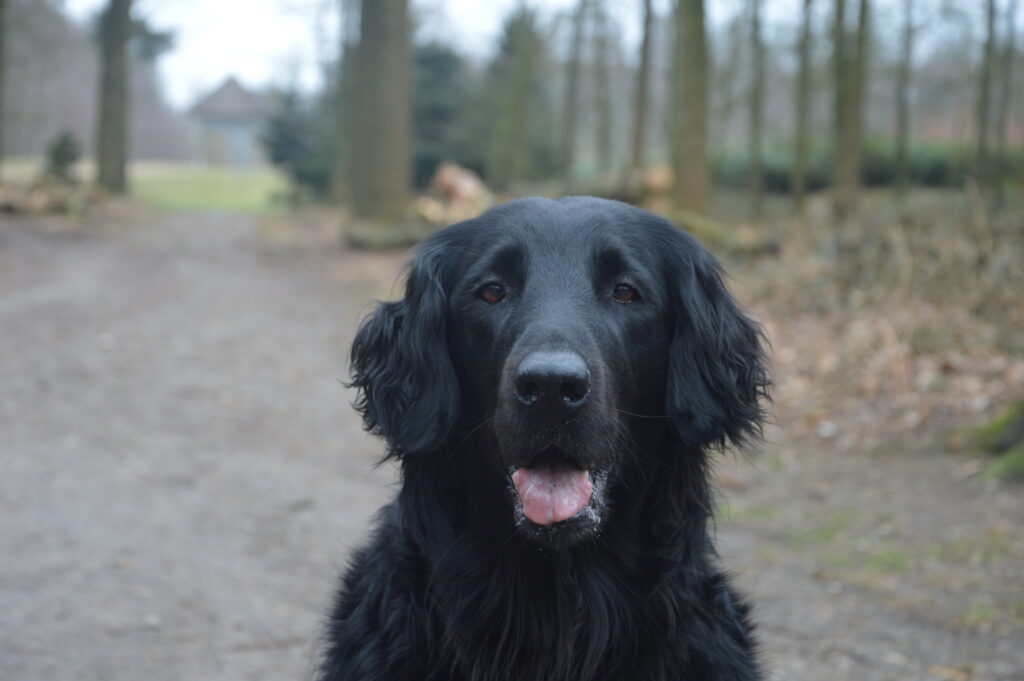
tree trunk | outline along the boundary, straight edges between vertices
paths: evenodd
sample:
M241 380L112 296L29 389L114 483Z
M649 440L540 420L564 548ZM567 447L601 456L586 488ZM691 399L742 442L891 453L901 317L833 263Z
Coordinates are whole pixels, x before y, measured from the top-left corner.
M126 175L128 120L128 63L127 46L131 29L131 0L111 0L101 18L100 39L101 61L101 75L97 143L96 147L97 179L99 186L109 193L115 195L125 194L127 188Z
M986 35L982 60L978 79L979 83L976 108L976 138L975 171L978 182L984 189L988 185L990 178L990 165L988 144L990 133L990 118L991 84L995 55L995 27L996 5L995 0L986 0Z
M351 184L350 179L354 171L353 154L353 141L355 137L356 100L355 87L357 72L356 66L359 41L359 0L338 0L337 8L340 28L338 62L335 75L336 79L336 100L334 110L335 138L335 147L331 175L331 197L336 201L340 202L347 198Z
M847 34L846 27L846 7L845 0L834 0L833 19L833 49L832 60L834 93L833 116L833 152L832 185L833 213L836 218L842 218L843 204L839 201L844 132L848 127L850 86L848 57L846 47Z
M710 170L708 156L709 62L706 38L704 0L676 0L676 22L675 69L677 80L677 101L680 111L676 118L674 141L676 173L675 200L677 208L706 214L710 201Z
M594 84L596 121L595 130L595 145L597 166L602 176L608 173L612 166L613 138L612 108L611 101L610 54L613 44L608 33L608 22L604 0L594 0L593 14L594 46Z
M841 97L837 97L837 106L841 99L845 109L839 112L838 148L836 157L833 213L838 220L845 220L854 209L859 198L861 165L861 147L863 132L864 93L867 77L867 43L870 5L869 0L860 0L857 29L852 54L847 54L845 37L843 51L838 60L843 63L842 74L845 82L838 86L843 92Z
M764 69L765 51L762 36L762 4L761 0L751 0L750 6L751 16L750 34L751 44L751 79L749 95L751 175L750 174L751 213L753 221L758 221L762 218L764 185L762 137L764 92Z
M407 209L410 178L410 138L411 134L409 29L408 0L361 0L360 39L357 54L356 104L356 133L353 142L353 156L358 172L352 173L352 205L355 218L386 222L398 220Z
M6 73L6 45L7 23L7 0L0 0L0 177L2 177L2 162L4 150L3 142L4 118Z
M895 97L897 106L896 117L896 163L895 176L897 191L901 194L905 193L909 183L908 156L910 109L910 94L913 53L913 42L915 34L914 21L914 0L904 0L904 22L902 34L901 55L897 72Z
M653 17L652 0L643 0L643 32L640 50L640 61L637 79L634 107L632 150L630 165L632 180L637 181L644 165L648 103L649 79L651 52Z
M570 190L573 184L573 174L575 159L575 149L581 58L584 24L588 6L588 0L578 0L577 7L572 19L572 30L569 59L567 63L565 99L563 108L562 129L561 168L566 189Z
M997 202L1002 205L1004 198L1004 190L1003 183L1009 151L1009 111L1013 93L1013 67L1015 59L1015 52L1017 0L1009 0L1006 12L1006 38L1001 60L1000 71L1001 80L996 125L997 143L996 147L999 158L999 171L996 180Z
M798 74L796 90L796 125L794 144L792 178L792 190L795 207L799 215L804 215L807 189L806 172L808 150L810 97L810 71L811 24L813 0L804 0L798 47Z

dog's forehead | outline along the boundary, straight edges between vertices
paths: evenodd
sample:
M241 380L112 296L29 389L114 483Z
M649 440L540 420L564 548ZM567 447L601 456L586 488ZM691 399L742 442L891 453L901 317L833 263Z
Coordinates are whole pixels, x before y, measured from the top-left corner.
M479 264L483 261L509 259L510 255L529 259L531 267L559 266L564 267L586 263L595 253L608 250L627 252L641 248L645 243L642 212L624 204L599 199L573 198L560 200L530 199L513 201L459 226L451 235L451 244L465 248L472 256L468 260L467 265Z

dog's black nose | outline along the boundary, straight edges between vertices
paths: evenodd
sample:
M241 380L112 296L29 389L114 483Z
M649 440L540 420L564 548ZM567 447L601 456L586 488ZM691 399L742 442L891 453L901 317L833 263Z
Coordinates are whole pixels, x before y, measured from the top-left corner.
M569 351L539 351L530 354L520 363L514 381L515 398L523 405L536 412L556 418L567 418L573 416L587 401L590 389L590 373L586 363L580 355Z

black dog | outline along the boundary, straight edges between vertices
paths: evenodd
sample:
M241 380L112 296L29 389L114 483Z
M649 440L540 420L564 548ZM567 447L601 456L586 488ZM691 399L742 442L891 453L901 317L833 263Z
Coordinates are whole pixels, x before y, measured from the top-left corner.
M409 270L404 300L380 304L360 329L352 349L354 383L366 428L388 440L389 456L400 460L404 480L397 500L383 510L372 543L354 556L330 621L321 680L408 680L521 681L622 680L748 681L760 678L745 606L718 567L707 528L712 506L708 480L708 451L759 435L768 384L759 327L744 315L723 285L719 264L697 241L655 215L610 200L573 198L516 200L435 234L421 245Z

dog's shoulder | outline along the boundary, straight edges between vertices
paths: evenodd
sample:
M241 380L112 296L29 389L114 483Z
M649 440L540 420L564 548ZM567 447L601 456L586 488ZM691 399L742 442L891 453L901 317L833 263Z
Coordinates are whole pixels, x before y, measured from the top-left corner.
M327 651L318 677L320 681L332 681L418 678L422 671L414 653L423 649L421 639L425 634L425 628L417 625L427 619L416 595L421 593L424 574L420 557L402 531L397 503L392 503L381 510L372 540L355 553L344 575L327 627Z

